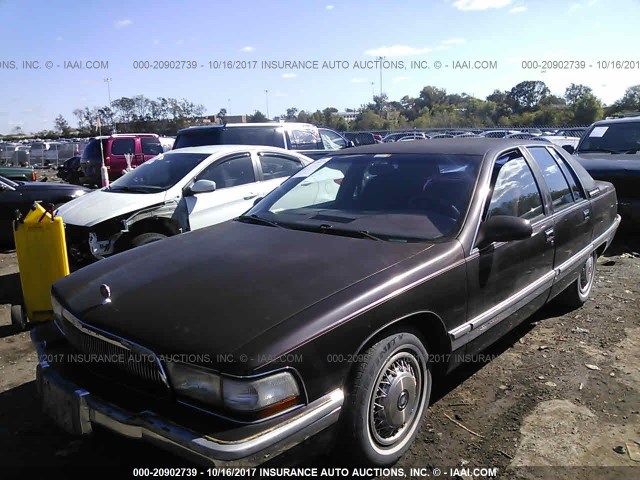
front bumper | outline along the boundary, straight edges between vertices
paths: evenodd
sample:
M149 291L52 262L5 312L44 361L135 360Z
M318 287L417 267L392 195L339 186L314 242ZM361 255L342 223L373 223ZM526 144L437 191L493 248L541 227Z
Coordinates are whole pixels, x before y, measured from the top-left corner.
M37 387L42 399L43 411L62 428L72 434L81 435L91 434L96 426L100 426L126 437L146 441L202 465L227 466L256 466L282 453L334 424L338 419L344 397L342 390L337 389L285 417L279 423L267 425L263 430L256 430L255 425L238 425L233 440L222 439L220 435L198 432L169 420L150 410L135 412L129 411L111 402L106 401L66 378L45 360L52 357L46 353L47 342L38 338L37 329L31 334L40 359L37 369Z

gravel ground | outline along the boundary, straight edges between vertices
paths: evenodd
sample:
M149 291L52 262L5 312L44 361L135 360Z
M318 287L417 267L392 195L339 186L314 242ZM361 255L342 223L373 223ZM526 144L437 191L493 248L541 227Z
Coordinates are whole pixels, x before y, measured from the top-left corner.
M481 478L472 474L475 467L498 467L498 478L562 478L580 480L587 478L640 479L640 279L640 242L637 235L619 233L612 247L598 262L597 276L591 300L581 309L568 311L548 306L478 357L438 383L427 416L412 448L397 464L407 478L412 474L411 468L439 468L449 474L440 478ZM15 253L0 253L0 465L8 467L26 465L48 467L79 466L186 466L186 462L151 446L125 439L103 432L90 438L77 439L60 432L40 412L34 381L36 358L27 333L16 333L10 325L10 304L20 302L20 284ZM326 454L317 441L312 442L274 461L275 466L341 466L340 456ZM404 478L395 471L387 478ZM427 478L424 472L412 478Z

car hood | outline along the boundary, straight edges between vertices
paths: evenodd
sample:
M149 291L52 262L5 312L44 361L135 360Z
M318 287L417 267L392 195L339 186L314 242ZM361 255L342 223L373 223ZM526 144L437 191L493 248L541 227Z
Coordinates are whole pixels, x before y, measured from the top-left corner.
M305 309L358 282L417 254L432 246L424 243L399 243L352 238L230 221L127 251L88 266L56 282L53 287L54 294L83 322L148 347L160 354L220 354L234 352L251 340ZM109 285L112 302L102 306L101 284Z
M620 175L640 175L640 154L612 154L596 152L592 153L576 153L574 156L589 173L594 174L600 173Z
M20 191L45 191L52 192L56 191L61 192L82 192L89 193L91 190L85 187L81 186L62 183L48 182L21 182L16 189Z
M163 202L167 193L165 192L151 194L110 192L102 190L97 190L62 205L57 211L57 215L61 216L64 222L72 225L90 227L109 219L137 211L137 210Z

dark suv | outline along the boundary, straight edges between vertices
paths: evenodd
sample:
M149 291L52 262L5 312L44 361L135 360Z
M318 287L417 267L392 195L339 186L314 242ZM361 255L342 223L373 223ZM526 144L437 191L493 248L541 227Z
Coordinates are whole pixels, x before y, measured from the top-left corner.
M133 155L131 162L132 167L138 166L156 155L163 153L163 148L157 134L131 134L117 134L92 138L84 149L80 161L80 180L81 184L97 185L101 184L100 170L102 165L102 159L104 155L104 163L108 170L110 180L120 177L127 166L125 154Z
M631 224L636 227L640 227L640 190L638 186L640 182L640 115L635 117L602 120L591 125L582 137L574 153L580 162L595 179L612 182L617 190L619 212L628 225Z
M310 124L290 122L282 123L241 123L221 125L191 127L179 130L173 148L175 149L198 146L236 144L241 145L261 145L278 147L298 151L312 158L318 158L325 155L329 152L352 146L353 144L335 131L324 128L319 128Z

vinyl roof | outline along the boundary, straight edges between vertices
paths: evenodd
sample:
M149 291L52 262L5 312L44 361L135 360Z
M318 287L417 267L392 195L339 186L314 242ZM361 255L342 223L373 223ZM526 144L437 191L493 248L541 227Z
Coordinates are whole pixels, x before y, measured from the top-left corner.
M523 146L549 146L548 143L525 139L467 138L440 138L438 139L430 139L367 145L345 149L335 153L340 155L357 154L459 154L483 156L488 153Z

